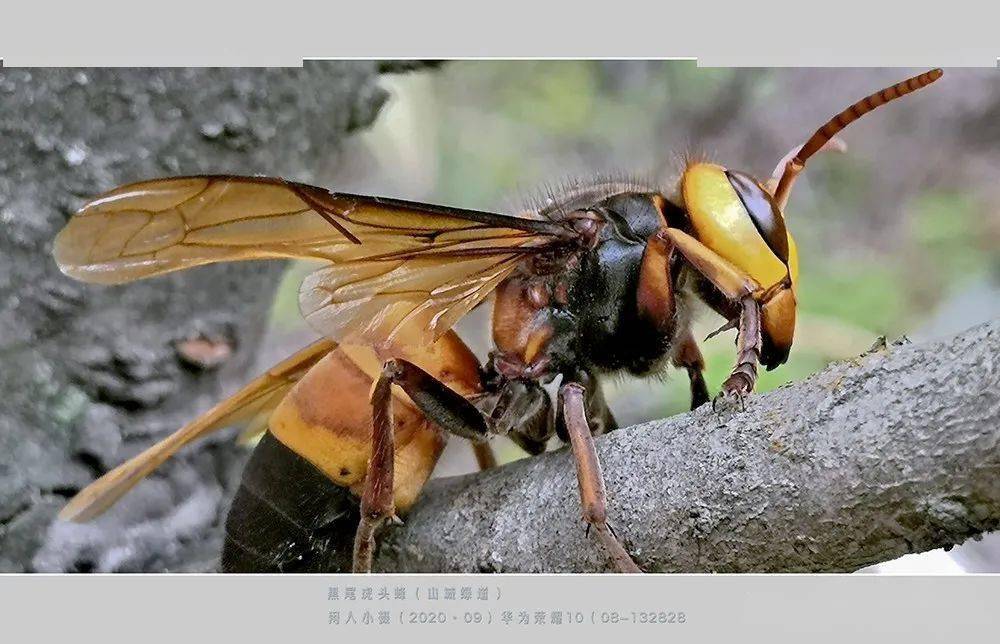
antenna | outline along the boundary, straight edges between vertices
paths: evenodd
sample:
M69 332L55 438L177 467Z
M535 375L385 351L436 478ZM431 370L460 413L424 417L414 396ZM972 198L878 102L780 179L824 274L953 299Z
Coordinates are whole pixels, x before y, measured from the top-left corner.
M848 125L874 109L905 95L927 86L940 78L943 74L942 69L934 69L891 86L870 95L853 104L832 118L814 133L810 138L786 164L774 193L774 201L783 212L792 187L798 174L803 170L808 159L826 146L829 141Z

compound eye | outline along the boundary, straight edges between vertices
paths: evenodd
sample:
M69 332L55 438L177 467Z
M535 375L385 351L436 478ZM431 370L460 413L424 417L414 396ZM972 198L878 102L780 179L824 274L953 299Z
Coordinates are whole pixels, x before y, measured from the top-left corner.
M789 254L787 233L784 221L780 211L770 196L756 180L742 172L726 170L727 177L743 204L759 233L771 250L783 263L787 264Z

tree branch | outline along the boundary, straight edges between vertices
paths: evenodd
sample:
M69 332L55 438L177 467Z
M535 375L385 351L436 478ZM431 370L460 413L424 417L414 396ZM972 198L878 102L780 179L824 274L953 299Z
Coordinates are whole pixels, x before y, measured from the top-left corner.
M1000 525L1000 320L972 329L950 340L929 344L895 344L831 366L809 379L748 400L746 411L715 413L707 405L694 412L620 430L596 441L608 488L610 517L627 547L645 571L787 572L850 571L905 554L956 544ZM611 566L593 538L585 535L570 452L564 449L483 473L433 481L402 527L388 533L375 567L382 571L529 572L608 571Z

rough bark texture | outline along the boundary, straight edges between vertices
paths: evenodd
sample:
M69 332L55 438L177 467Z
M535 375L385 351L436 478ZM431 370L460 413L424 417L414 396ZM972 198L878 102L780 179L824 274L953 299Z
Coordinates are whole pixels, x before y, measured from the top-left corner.
M945 342L921 345L895 344L830 367L804 381L749 399L746 411L728 410L717 415L708 405L692 413L622 429L596 441L608 488L610 519L639 564L647 571L720 572L850 571L905 554L955 544L1000 527L1000 321L996 320ZM582 526L571 454L564 449L483 473L433 481L402 527L390 531L375 567L383 571L524 572L608 571L610 562Z
M214 266L116 288L89 287L61 276L50 256L53 236L84 199L121 183L157 176L204 172L276 174L309 182L329 173L345 135L372 122L387 95L377 84L378 63L358 61L346 63L310 63L301 69L49 70L0 69L0 358L0 571L133 570L194 570L213 567L219 551L221 522L245 455L226 436L207 448L179 456L122 501L123 508L90 525L52 525L53 516L67 497L98 475L177 427L246 380L283 265L277 262ZM232 356L214 370L195 367L177 354L176 341L204 334L232 347Z

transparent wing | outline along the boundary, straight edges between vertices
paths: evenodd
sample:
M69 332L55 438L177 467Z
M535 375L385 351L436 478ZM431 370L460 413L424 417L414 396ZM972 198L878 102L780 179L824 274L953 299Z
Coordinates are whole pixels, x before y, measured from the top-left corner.
M60 519L81 522L88 521L104 512L122 496L176 452L194 440L224 428L245 423L254 423L268 416L298 380L323 357L336 348L336 343L323 339L312 344L273 367L195 420L133 458L103 475L78 493L60 512Z

